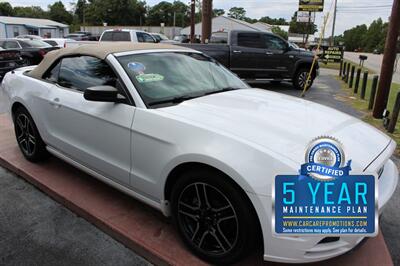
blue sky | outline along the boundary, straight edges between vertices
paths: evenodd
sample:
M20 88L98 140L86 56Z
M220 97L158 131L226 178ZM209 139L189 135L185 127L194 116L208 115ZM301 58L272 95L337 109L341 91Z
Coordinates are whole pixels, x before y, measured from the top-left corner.
M359 24L369 24L380 16L385 21L387 21L390 14L392 0L338 0L338 6L339 10L337 14L336 34L341 33L345 30ZM255 18L259 18L263 16L290 18L296 10L298 5L298 0L214 0L214 8L221 8L227 10L234 6L240 6L245 8L247 12L247 16ZM54 3L54 0L11 0L10 3L14 6L26 6L37 5L46 8L48 4ZM316 17L316 21L320 28L323 20L323 16L328 12L333 0L325 0L325 6L324 13L317 13ZM327 35L331 33L331 29L332 16L327 26ZM158 0L148 0L146 1L149 5L153 5L162 1ZM62 0L67 7L70 7L70 3L75 1L73 0ZM189 2L189 0L181 0L184 2ZM170 2L174 0L166 0Z

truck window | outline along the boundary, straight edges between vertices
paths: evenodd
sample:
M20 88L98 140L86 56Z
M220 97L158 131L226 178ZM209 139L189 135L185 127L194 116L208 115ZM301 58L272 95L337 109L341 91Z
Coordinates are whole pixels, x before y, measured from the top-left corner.
M113 32L112 40L115 41L131 41L130 34L129 32L118 31L114 31L116 32Z
M262 35L259 33L238 33L238 46L250 47L255 48L265 48L265 46L262 39Z
M101 38L101 41L112 41L112 32L104 32Z
M153 43L155 42L154 38L152 37L148 34L141 32L136 32L137 36L138 42L142 42Z
M274 50L284 50L288 47L287 46L286 42L279 38L275 36L267 34L265 34L264 37L265 46L267 49Z

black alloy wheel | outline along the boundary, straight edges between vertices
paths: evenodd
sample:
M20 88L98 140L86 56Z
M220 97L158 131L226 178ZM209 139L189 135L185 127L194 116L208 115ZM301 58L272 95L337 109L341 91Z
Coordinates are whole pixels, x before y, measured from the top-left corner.
M209 262L217 264L228 264L236 262L241 258L246 255L255 243L257 228L256 219L252 211L252 207L249 208L248 202L243 196L241 192L223 177L219 174L213 171L205 170L200 170L195 172L187 173L181 178L173 188L172 197L172 206L173 218L180 234L185 242L197 256Z
M293 83L294 87L299 90L304 90L305 85L307 84L306 89L308 90L312 85L314 77L312 75L308 80L309 70L308 68L301 68L297 73Z
M25 108L19 107L14 114L14 125L15 133L18 145L24 156L24 157L30 161L35 162L45 159L48 155L45 145L42 139L32 118L29 114Z

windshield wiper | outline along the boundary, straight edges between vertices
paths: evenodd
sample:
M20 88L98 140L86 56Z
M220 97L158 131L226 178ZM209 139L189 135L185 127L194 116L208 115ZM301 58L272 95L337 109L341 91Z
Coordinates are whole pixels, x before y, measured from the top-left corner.
M205 93L204 95L208 95L220 93L230 91L237 90L240 88L229 87L225 87L227 88L224 88L217 90Z
M159 104L176 103L181 103L185 101L190 100L201 96L190 96L184 95L186 96L180 96L164 100L156 101L148 103L149 106L159 105Z

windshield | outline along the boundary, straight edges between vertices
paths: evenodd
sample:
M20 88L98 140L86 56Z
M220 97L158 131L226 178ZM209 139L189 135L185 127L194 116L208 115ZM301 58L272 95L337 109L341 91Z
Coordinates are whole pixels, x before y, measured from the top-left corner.
M210 58L198 53L168 52L156 52L158 53L135 54L123 56L117 58L120 63L127 73L137 89L147 106L152 107L160 105L179 103L183 101L175 101L178 99L199 97L232 89L236 89L249 88L246 84L224 67Z

